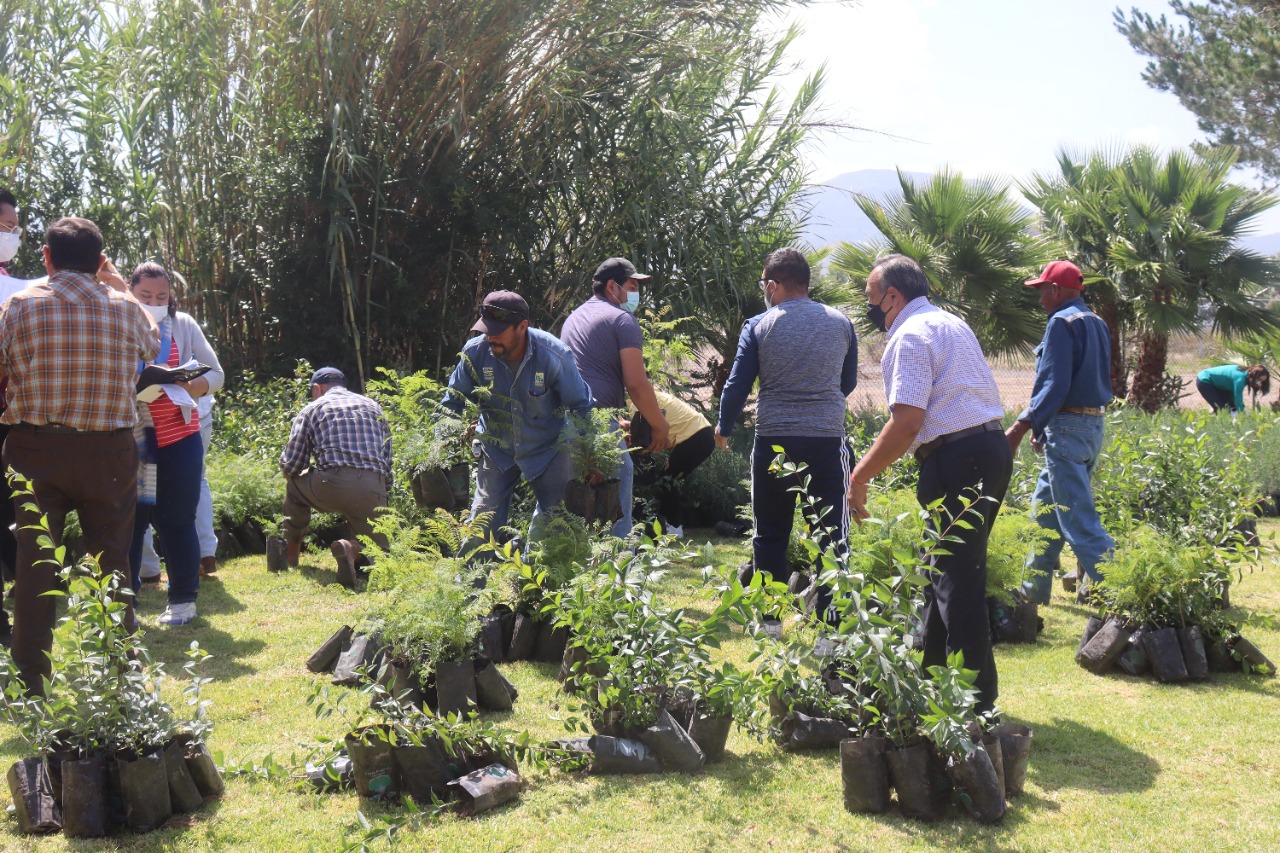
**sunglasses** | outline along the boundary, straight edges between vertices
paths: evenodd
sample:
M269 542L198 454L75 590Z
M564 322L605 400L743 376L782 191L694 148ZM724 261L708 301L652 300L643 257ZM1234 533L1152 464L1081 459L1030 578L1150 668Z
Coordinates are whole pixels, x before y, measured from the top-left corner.
M513 323L521 321L525 319L523 313L516 310L508 309L495 306L486 305L481 307L481 316L498 323Z

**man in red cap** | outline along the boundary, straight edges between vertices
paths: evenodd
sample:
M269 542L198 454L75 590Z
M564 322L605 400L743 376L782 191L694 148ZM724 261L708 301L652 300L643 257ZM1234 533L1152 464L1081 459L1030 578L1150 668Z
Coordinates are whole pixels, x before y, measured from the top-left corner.
M1031 403L1005 433L1015 453L1024 435L1031 430L1033 447L1046 457L1034 493L1032 511L1041 525L1059 535L1029 561L1024 590L1036 603L1049 604L1053 569L1059 558L1064 540L1072 547L1081 573L1096 581L1102 577L1097 565L1110 556L1115 544L1101 524L1091 490L1091 474L1103 445L1104 409L1113 397L1110 381L1110 334L1105 322L1088 308L1082 299L1084 280L1079 267L1068 261L1049 262L1040 277L1024 283L1039 290L1040 303L1049 316L1041 344L1036 348L1036 370Z

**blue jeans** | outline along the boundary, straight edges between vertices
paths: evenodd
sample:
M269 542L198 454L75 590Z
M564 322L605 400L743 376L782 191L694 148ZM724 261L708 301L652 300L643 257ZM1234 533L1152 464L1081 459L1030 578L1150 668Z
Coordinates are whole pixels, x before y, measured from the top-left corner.
M523 474L517 464L504 471L500 470L483 452L478 463L476 493L471 510L471 520L483 513L493 512L492 519L482 527L486 536L491 530L505 526L508 520L512 495ZM571 477L571 465L568 453L563 451L555 455L544 472L529 480L535 496L535 509L531 519L526 544L539 541L548 520L560 513L567 485Z
M630 534L634 525L633 515L634 503L634 465L631 455L624 439L619 442L623 452L622 462L617 472L619 483L619 494L622 516L615 524L611 532L614 537L624 538ZM612 426L617 429L617 423L613 420Z
M157 451L156 504L138 503L129 556L132 586L136 594L141 584L140 570L144 535L153 523L164 544L169 583L168 600L170 604L186 604L196 602L199 584L200 545L195 526L196 510L200 495L204 458L204 447L201 435L197 432Z
M1033 498L1032 511L1042 527L1059 535L1046 545L1045 552L1028 560L1024 590L1037 603L1048 604L1050 596L1053 567L1057 562L1064 544L1070 544L1082 571L1095 580L1102 578L1097 566L1113 552L1115 543L1102 526L1091 491L1091 475L1103 444L1104 418L1089 415L1060 413L1050 419L1044 433L1044 450L1045 464L1039 475ZM1042 513L1037 510L1050 505L1054 508Z

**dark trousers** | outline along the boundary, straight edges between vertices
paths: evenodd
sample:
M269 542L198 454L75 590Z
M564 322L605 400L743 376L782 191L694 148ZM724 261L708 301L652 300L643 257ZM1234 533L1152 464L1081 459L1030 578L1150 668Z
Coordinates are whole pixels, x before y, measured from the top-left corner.
M1235 411L1234 398L1232 393L1218 388L1210 384L1196 379L1196 387L1201 396L1210 404L1212 411L1216 412L1224 408Z
M953 524L947 533L959 540L940 543L950 554L933 556L932 584L927 588L924 618L924 666L943 665L949 653L963 652L965 668L977 671L977 712L991 710L998 695L998 677L992 650L992 639L986 599L987 549L989 534L1007 490L1012 472L1012 453L1003 432L991 431L964 438L936 449L922 461L916 495L922 507L942 498L943 522L960 517L963 511L962 497L972 501L970 510L964 517L969 523L969 530Z
M136 593L141 587L140 572L143 540L148 527L154 523L162 544L169 581L168 600L170 604L183 604L196 602L199 584L200 547L195 525L196 509L200 494L204 460L203 438L198 432L157 450L155 504L138 503L129 555L132 587Z
M11 581L15 578L17 542L15 534L11 529L15 521L14 506L6 468L0 467L0 560L4 564L0 569L0 598L3 598L4 580ZM8 615L0 609L0 634L9 634ZM11 429L9 425L0 424L0 448Z
M754 569L771 573L775 580L786 582L792 573L786 555L799 494L789 490L799 485L797 477L779 477L769 472L769 466L778 454L772 447L781 446L789 461L808 465L803 475L809 477L808 494L815 499L822 515L817 540L824 551L833 541L843 547L847 539L849 517L846 494L850 473L849 448L844 438L806 437L768 437L756 435L752 463L752 507L755 530L753 541ZM819 598L820 613L830 602L830 590L824 590Z
M666 467L661 473L655 488L660 514L668 524L682 527L684 523L682 506L683 500L682 490L686 477L711 455L715 447L713 429L708 426L674 447L668 456Z
M32 498L16 491L13 500L18 525L12 655L28 694L43 694L42 678L52 673L49 658L56 613L56 598L44 594L55 588L58 568L53 554L40 546L40 513L48 517L49 535L55 547L60 545L66 516L71 509L77 510L88 554L99 555L100 570L117 572L123 589L128 590L128 553L135 515L138 455L131 429L108 432L59 432L31 431L19 426L12 430L5 441L2 458L7 468L32 480L38 512L24 507ZM134 623L132 596L127 594L126 624Z

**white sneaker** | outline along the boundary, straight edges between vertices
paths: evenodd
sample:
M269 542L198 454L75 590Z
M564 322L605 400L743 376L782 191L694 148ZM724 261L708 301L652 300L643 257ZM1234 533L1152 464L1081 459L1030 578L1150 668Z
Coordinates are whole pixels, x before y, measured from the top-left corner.
M196 606L194 602L184 604L169 604L158 620L158 624L169 626L185 625L193 621L196 617Z

